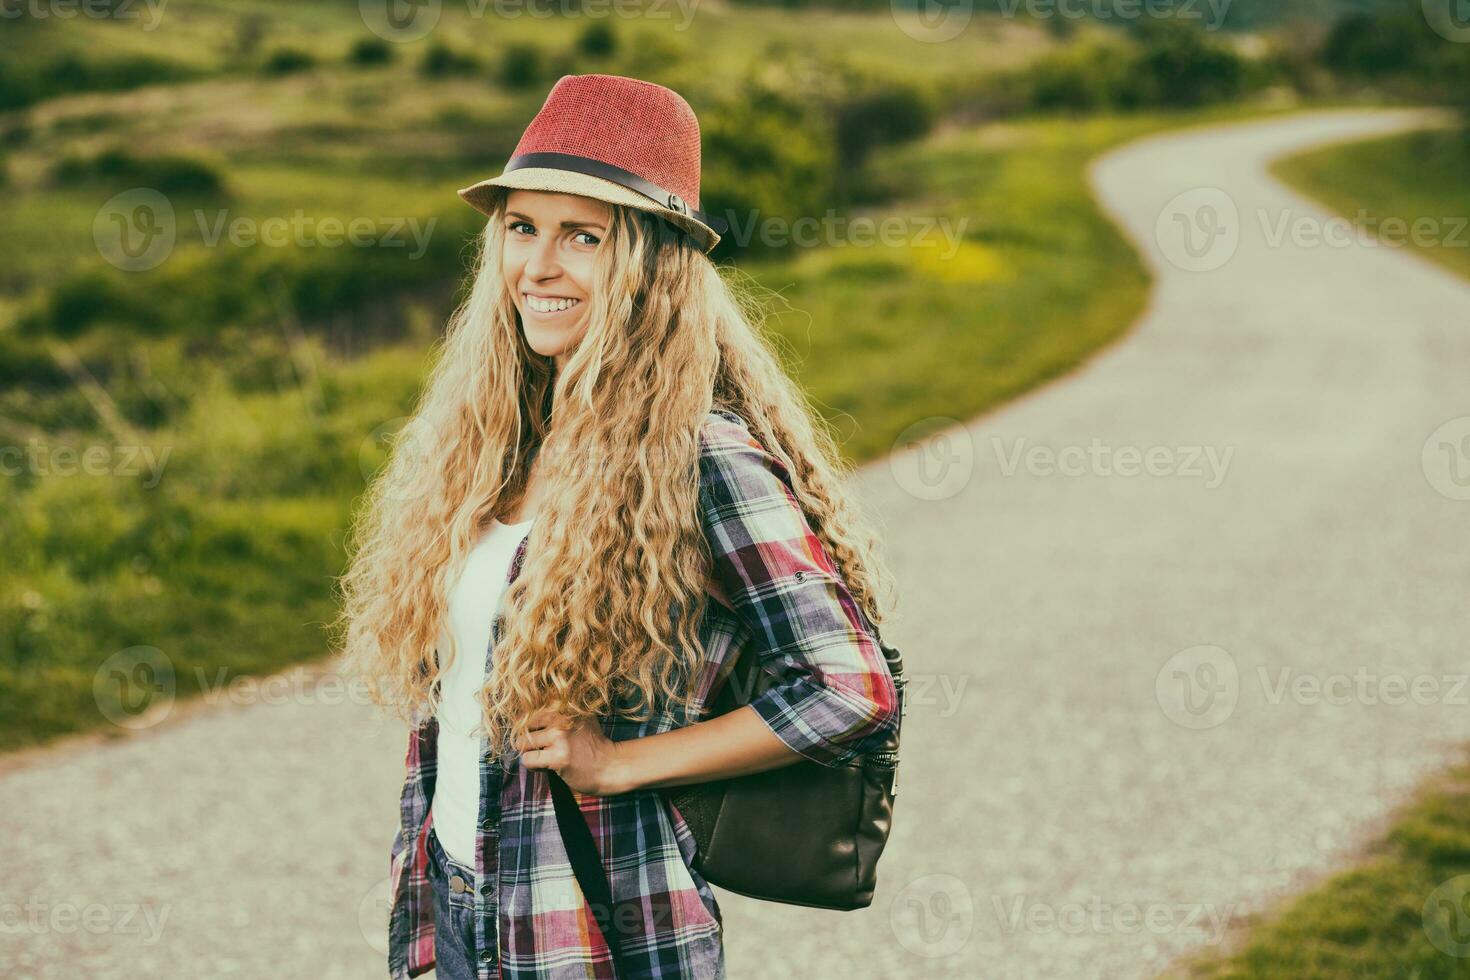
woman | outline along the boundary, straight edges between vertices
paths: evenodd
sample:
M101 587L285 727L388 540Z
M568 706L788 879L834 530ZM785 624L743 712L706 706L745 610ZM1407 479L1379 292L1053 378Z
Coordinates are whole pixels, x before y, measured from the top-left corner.
M693 110L672 90L636 79L589 74L559 79L501 175L459 192L487 216L473 289L453 317L410 429L369 491L354 528L354 556L343 579L346 662L411 725L399 828L391 853L390 976L402 980L438 967L439 978L613 978L613 957L574 877L551 804L549 770L561 775L589 823L607 873L626 972L617 979L725 976L721 913L709 884L693 868L694 836L659 788L748 773L809 759L836 766L878 746L898 722L895 688L872 630L880 620L876 590L889 579L847 492L840 457L708 258L720 224L699 211L700 136ZM753 645L771 682L739 709L708 719L703 712L740 652Z

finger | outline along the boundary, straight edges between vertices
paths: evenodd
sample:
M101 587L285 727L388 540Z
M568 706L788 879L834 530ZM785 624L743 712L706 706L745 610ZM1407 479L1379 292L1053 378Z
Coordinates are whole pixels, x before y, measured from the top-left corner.
M565 730L570 728L570 720L555 709L547 707L543 707L533 712L530 716L528 724L530 729L560 729Z
M552 744L556 737L555 729L539 729L529 732L522 740L518 750L524 753L545 748Z
M548 707L543 707L532 712L528 720L528 727L533 730L552 726L561 718L554 710Z

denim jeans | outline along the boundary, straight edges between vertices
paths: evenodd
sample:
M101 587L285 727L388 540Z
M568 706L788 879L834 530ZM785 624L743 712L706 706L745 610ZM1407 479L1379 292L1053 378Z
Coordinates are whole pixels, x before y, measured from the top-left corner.
M478 951L475 947L475 918L476 874L474 869L449 857L431 826L426 846L430 857L428 873L434 895L436 980L476 980Z

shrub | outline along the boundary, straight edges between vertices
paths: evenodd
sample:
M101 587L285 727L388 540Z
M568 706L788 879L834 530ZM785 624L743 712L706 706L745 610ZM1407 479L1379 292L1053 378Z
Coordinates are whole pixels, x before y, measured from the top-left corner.
M591 58L604 58L615 54L618 48L617 35L611 25L605 22L593 22L579 34L576 46L581 55Z
M1157 19L1140 24L1137 34L1143 46L1133 73L1139 87L1135 97L1143 104L1170 106L1194 106L1231 99L1239 95L1245 87L1247 74L1245 60L1233 50L1209 39L1202 29L1184 21L1169 19Z
M912 140L929 132L935 122L935 108L931 98L917 86L889 80L844 96L831 108L840 165L860 166L869 151L877 147Z
M390 63L394 57L394 49L387 41L376 37L358 39L349 50L348 59L349 63L359 66L375 66Z
M273 50L262 67L267 74L280 75L292 73L308 69L315 65L317 59L310 52L297 48L283 46Z
M774 218L786 223L805 217L821 217L832 204L837 158L831 118L820 107L804 100L789 87L751 79L728 90L717 104L700 110L706 165L701 202L704 209L730 221L730 228L715 253L737 249L744 254L783 246L762 241L760 223Z
M505 86L515 89L527 88L535 84L541 79L543 71L542 54L539 48L532 44L516 43L507 46L502 59L498 78Z
M52 166L49 176L53 184L93 181L105 182L113 186L146 186L165 194L222 196L225 192L224 179L210 163L182 155L137 156L123 149L113 148L101 152L91 157L67 156Z
M440 42L436 42L427 49L420 64L420 72L427 77L440 77L452 75L473 73L479 69L479 62L473 55L457 51Z

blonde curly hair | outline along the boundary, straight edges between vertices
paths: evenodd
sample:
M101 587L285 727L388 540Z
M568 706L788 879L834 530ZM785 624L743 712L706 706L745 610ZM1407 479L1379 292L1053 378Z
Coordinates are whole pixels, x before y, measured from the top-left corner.
M877 591L892 595L892 575L879 561L877 539L847 489L851 469L760 331L760 306L732 269L727 277L697 246L648 213L612 204L609 232L597 253L587 329L558 375L553 361L528 347L502 266L504 196L475 244L477 269L470 294L452 314L415 412L360 501L349 533L349 564L338 582L342 609L333 624L344 669L362 678L373 701L412 725L437 708L437 679L460 650L436 651L450 587L489 520L509 516L526 488L531 460L536 459L539 501L522 572L506 596L504 628L495 643L495 664L480 693L482 732L498 758L527 733L529 716L545 706L576 720L624 709L643 722L658 703L672 700L691 710L691 680L704 658L697 627L704 615L710 556L699 507L699 430L714 406L739 414L762 446L785 465L808 521L871 623L882 623Z

